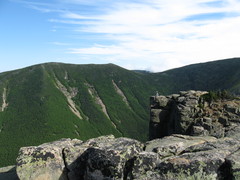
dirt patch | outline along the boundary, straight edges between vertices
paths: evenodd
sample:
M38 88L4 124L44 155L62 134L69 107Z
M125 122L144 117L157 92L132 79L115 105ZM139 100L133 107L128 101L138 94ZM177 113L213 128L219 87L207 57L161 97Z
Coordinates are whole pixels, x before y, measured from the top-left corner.
M91 95L94 100L95 98L95 103L99 105L100 105L101 108L103 112L111 122L115 129L120 133L121 133L117 128L116 124L112 121L108 113L105 105L102 100L98 94L98 93L94 87L94 86L91 85L87 83L84 84L88 87L88 91L90 95Z
M69 106L69 108L78 118L83 119L80 113L77 108L77 106L72 99L72 98L76 96L78 92L78 89L76 87L70 88L70 93L67 89L55 76L56 86L64 95L67 99Z
M84 84L88 87L88 91L91 96L95 99L95 103L99 105L100 105L101 108L103 112L108 118L109 120L110 118L107 111L106 107L102 100L93 86L87 83Z
M122 91L117 85L114 81L113 79L112 81L114 88L118 94L122 97L123 100L130 109L130 107L129 103L126 97Z
M1 109L2 112L7 108L8 104L6 101L7 101L7 90L8 89L4 88L2 98L3 103Z

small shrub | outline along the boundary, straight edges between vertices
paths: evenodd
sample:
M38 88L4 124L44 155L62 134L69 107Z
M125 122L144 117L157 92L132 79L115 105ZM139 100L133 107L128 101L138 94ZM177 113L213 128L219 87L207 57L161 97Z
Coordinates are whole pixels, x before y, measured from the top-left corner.
M226 90L221 90L217 91L209 91L209 93L203 95L200 97L204 100L203 101L209 102L207 103L212 103L214 101L228 99L233 99L235 98L234 95L233 95L229 92Z

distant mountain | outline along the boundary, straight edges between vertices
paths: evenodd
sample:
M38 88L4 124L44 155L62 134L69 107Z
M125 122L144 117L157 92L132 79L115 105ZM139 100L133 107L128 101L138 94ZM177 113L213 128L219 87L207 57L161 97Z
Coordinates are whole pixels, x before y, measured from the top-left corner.
M231 59L221 60L204 63L195 64L167 71L161 73L151 74L151 78L155 83L160 85L161 91L167 93L165 94L173 93L177 92L181 90L187 90L191 89L198 90L228 90L234 93L240 94L240 58L233 58Z
M148 74L152 72L145 70L132 70L132 71L144 74Z
M159 73L146 73L131 71L122 68L113 64L99 65L77 65L57 63L50 63L42 64L0 74L0 92L1 96L0 101L0 167L14 164L19 148L23 146L38 145L42 143L56 140L64 137L77 138L84 140L101 135L113 134L117 137L124 136L133 138L144 141L147 140L148 134L149 112L149 97L157 91L161 94L168 94L190 89L201 90L209 90L226 89L236 93L240 93L240 58L231 59L192 65Z

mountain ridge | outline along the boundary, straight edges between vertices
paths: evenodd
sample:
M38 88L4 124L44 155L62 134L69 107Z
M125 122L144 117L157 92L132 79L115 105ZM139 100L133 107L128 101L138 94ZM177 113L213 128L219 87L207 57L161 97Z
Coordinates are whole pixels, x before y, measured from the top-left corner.
M238 94L240 91L240 59L236 58L234 59L217 61L212 64L204 64L185 67L159 73L141 73L128 70L113 64L95 65L97 64L83 65L77 65L61 63L46 63L32 66L21 69L8 72L0 73L0 104L2 112L0 112L0 141L1 145L0 154L0 166L6 166L14 163L19 148L23 146L38 145L42 143L56 140L64 137L75 138L80 138L84 140L102 135L112 134L118 137L123 136L137 139L145 142L148 136L149 107L148 105L149 99L157 90L161 94L169 94L188 89L211 90L225 89L228 85L229 87L226 89ZM194 77L195 79L189 80Z

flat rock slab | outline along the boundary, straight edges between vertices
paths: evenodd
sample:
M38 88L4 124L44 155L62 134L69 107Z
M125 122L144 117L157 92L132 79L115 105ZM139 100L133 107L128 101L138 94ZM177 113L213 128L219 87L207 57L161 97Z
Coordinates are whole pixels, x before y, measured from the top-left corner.
M196 137L192 136L180 135L175 134L175 135L165 137L160 139L156 139L151 141L149 141L146 143L146 147L145 151L158 153L159 157L162 159L166 157L167 157L180 154L182 152L187 148L193 146L200 145L206 142L211 142L216 141L218 140L214 137L209 136L203 137Z

